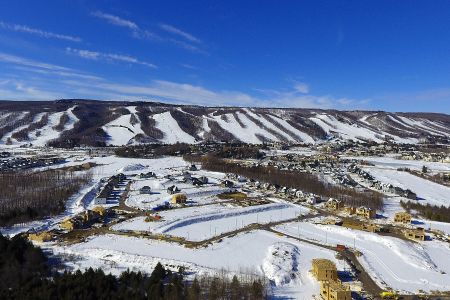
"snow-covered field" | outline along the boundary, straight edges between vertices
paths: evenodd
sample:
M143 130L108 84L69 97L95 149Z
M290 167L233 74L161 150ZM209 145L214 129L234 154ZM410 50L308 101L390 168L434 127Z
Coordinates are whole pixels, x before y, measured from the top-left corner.
M273 204L260 205L248 207L240 207L227 204L217 204L164 211L160 213L162 220L153 222L145 222L143 217L139 217L113 226L113 229L124 231L130 230L141 231L148 231L154 233L162 233L185 238L192 241L201 241L228 232L242 228L250 224L255 223L265 224L270 222L291 219L309 212L307 208L280 203L271 203Z
M101 267L108 272L118 273L127 269L135 270L150 271L158 261L170 265L182 265L188 267L188 271L214 273L223 269L231 273L238 273L264 275L276 283L275 294L280 297L287 296L299 299L311 299L312 294L319 294L319 285L309 272L311 268L311 260L315 258L325 258L336 262L339 271L343 270L346 266L343 261L337 261L334 256L334 252L263 231L254 231L228 238L207 248L193 249L186 248L177 244L160 241L121 236L107 235L93 237L86 242L69 246L63 248L55 247L56 252L77 255L80 259L73 262L75 268ZM285 250L291 251L287 256Z
M370 173L377 180L397 186L402 188L411 190L417 194L420 203L428 203L432 205L445 206L450 206L450 188L419 177L406 172L389 169L384 169L372 167L363 168Z
M421 170L424 165L427 167L430 172L450 172L450 163L431 162L420 160L402 160L396 158L392 156L376 157L368 157L364 156L354 157L351 156L342 158L346 158L351 159L362 160L367 161L373 164L377 167L382 168L389 169L408 168L412 170Z
M363 254L359 259L365 269L381 286L390 287L396 290L412 293L416 293L420 290L429 292L438 290L449 291L450 275L450 246L446 243L433 240L419 243L415 243L373 233L354 230L332 225L319 225L308 223L295 223L279 225L277 229L281 232L330 245L343 244L349 247L354 247Z

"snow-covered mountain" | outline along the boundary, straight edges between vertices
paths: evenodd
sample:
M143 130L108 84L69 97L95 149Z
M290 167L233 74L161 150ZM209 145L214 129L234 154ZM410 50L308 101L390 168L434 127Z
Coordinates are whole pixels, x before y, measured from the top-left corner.
M273 108L208 107L175 105L152 102L124 102L81 100L61 100L36 102L18 101L0 101L0 145L32 144L37 146L52 145L118 145L148 143L174 143L178 142L193 143L208 141L239 141L249 143L278 142L287 143L315 143L323 140L335 138L380 142L390 140L400 143L415 143L424 138L436 140L447 140L450 136L450 116L445 114L423 113L393 113L378 111L344 111L313 109Z

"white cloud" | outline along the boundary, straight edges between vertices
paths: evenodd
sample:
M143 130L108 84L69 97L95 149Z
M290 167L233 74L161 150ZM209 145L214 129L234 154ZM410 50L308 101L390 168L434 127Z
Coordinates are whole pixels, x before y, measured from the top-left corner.
M21 57L7 54L3 53L0 52L0 62L4 62L19 65L27 66L41 69L54 70L63 71L67 71L71 69L67 68L56 65L44 63Z
M83 40L79 37L73 36L54 33L34 28L29 27L25 25L15 24L11 24L0 21L0 28L1 28L12 31L19 32L27 33L35 35L46 38L50 38L69 41L76 42L80 42Z
M102 60L117 61L124 62L134 64L143 65L152 68L157 68L157 66L151 63L145 62L131 56L118 54L109 53L105 53L94 51L79 49L74 49L67 46L66 51L71 54L74 54L85 59L97 60L104 59Z
M309 92L309 87L306 83L300 82L296 82L294 85L294 89L299 92L303 94L308 94Z
M163 23L159 24L159 27L165 31L175 35L177 35L191 42L200 43L201 43L201 40L191 34L184 31L171 25Z
M171 25L163 23L159 24L159 28L166 32L182 38L186 40L186 41L174 38L161 36L149 30L144 29L139 26L134 22L114 15L105 13L100 11L96 11L91 13L91 15L101 19L105 20L109 23L117 26L124 27L130 29L133 37L139 39L146 39L157 42L161 42L170 43L178 47L189 51L194 53L207 54L207 52L196 46L189 43L195 43L200 44L201 40L191 34L181 30ZM86 55L90 55L87 52Z
M318 96L304 93L310 89L299 88L298 82L294 82L290 89L284 90L259 90L262 94L257 96L238 91L228 90L213 90L202 86L165 80L153 80L145 84L140 83L134 84L119 83L64 67L44 63L6 54L0 53L0 61L14 64L20 72L12 85L11 77L0 79L0 94L4 98L29 100L67 98L94 98L106 100L156 100L174 103L213 106L287 107L312 108L362 109L368 106L370 99L360 99L340 98L329 95ZM144 63L134 58L126 55L110 54L92 51L82 52L68 47L68 51L88 59L106 59L134 63ZM31 76L29 69L44 75L40 76ZM447 95L447 91L440 91L439 95Z
M51 100L61 98L62 94L40 89L40 88L30 85L23 81L15 80L0 81L0 93L2 97L2 100Z
M133 30L139 30L139 29L138 25L134 22L114 15L105 13L100 11L90 13L94 16L101 19L105 20L109 23L117 26L126 27Z

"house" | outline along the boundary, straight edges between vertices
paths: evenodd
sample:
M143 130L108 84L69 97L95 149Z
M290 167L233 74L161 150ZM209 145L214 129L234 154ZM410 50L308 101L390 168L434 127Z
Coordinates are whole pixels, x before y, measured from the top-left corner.
M186 182L191 181L189 180L193 177L192 176L189 172L183 172L183 181Z
M35 233L31 233L28 235L28 239L31 241L39 242L40 243L44 242L48 242L52 240L53 238L52 234L47 231L42 231L44 232Z
M203 183L200 179L193 177L192 176L191 181L192 185L196 186L199 187L197 186L202 186L203 184Z
M172 204L182 204L186 203L187 199L187 196L185 194L177 193L172 196L171 201Z
M103 217L107 214L107 210L103 207L101 206L97 206L92 209L92 211L93 211L99 215L99 216Z
M77 228L76 220L69 218L67 218L60 223L60 227L63 229L71 231Z
M171 186L167 188L167 192L172 195L177 193L180 192L180 189L174 185Z
M361 206L356 209L356 215L366 218L371 219L376 217L376 211L370 208L363 206Z
M199 180L203 183L201 184L207 184L209 181L207 177L206 176L202 176L200 178L199 176Z
M317 197L313 195L309 195L307 198L306 202L309 204L313 205L317 203Z
M299 190L295 192L295 197L299 198L303 198L305 196L303 192L304 191Z
M110 196L112 189L107 186L105 186L102 191L98 194L97 195L94 200L94 205L103 205L107 204L107 198Z
M157 175L153 172L148 172L146 173L142 173L140 174L140 178L143 179L155 178L156 176Z
M425 235L425 229L421 227L419 227L415 229L407 229L405 232L405 237L412 240L419 241L425 241L426 236Z
M141 187L139 191L141 195L142 194L151 194L151 188L148 186L145 186Z
M417 194L408 189L404 192L404 196L409 199L413 200L417 200Z
M325 259L313 259L312 262L312 269L311 271L314 277L319 281L335 281L338 279L336 266L331 260Z
M356 214L356 207L352 206L346 206L344 209L344 210L347 214L352 215Z
M343 208L343 202L339 200L331 198L328 198L330 199L326 202L325 207L332 210L338 210Z
M411 215L409 213L405 212L399 212L395 214L394 219L395 222L406 224L410 224L411 222Z
M247 181L247 178L243 176L239 176L241 175L237 176L237 177L238 182L242 182L240 183L245 182Z
M235 185L234 184L232 181L228 180L223 180L225 181L222 181L221 185L224 187L231 188Z
M350 300L352 299L351 294L351 290L347 287L346 287L339 282L335 281L324 281L326 282L321 282L320 287L320 294L323 300Z

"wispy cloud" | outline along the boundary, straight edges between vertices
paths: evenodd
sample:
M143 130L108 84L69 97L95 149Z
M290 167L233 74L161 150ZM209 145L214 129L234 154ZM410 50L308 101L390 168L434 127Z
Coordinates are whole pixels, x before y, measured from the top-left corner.
M214 106L282 107L315 108L364 109L369 105L370 99L354 99L329 95L315 95L310 93L309 86L305 83L293 82L289 88L281 90L260 90L256 93L251 94L234 90L214 90L200 85L156 79L145 83L128 84L115 82L111 80L64 67L36 61L6 54L0 52L0 62L5 62L14 65L20 73L16 73L17 77L13 80L11 76L0 77L0 94L2 98L35 100L42 99L71 98L95 98L105 100L141 100L145 99L176 103ZM114 60L132 63L143 63L134 57L68 48L68 51L87 59L98 60ZM448 96L448 89L433 93L439 98ZM43 75L37 76L31 74L35 72Z
M79 37L73 36L55 33L34 28L29 27L25 25L15 24L11 24L0 21L0 28L7 30L18 32L28 33L45 38L50 38L69 41L74 42L80 42L83 40Z
M14 69L19 71L26 72L28 75L30 72L44 75L62 77L69 77L88 80L100 80L100 77L89 74L82 72L77 71L70 68L29 59L0 52L0 62L12 65Z
M134 30L139 30L139 29L138 25L134 22L130 20L125 19L118 16L106 13L100 11L96 11L91 13L91 15L101 19L105 20L109 23L114 25L128 28Z
M201 43L201 40L189 33L173 26L168 24L162 23L160 23L159 26L161 29L169 33L176 35L185 39L191 42L200 43Z
M63 94L51 91L43 90L35 86L30 85L24 81L18 80L6 80L4 81L0 81L0 94L3 100L51 100L61 98Z
M67 71L71 69L60 66L41 62L29 59L0 52L0 62L4 62L12 64L27 66L42 69L52 70L63 71Z
M148 29L141 28L136 22L114 15L99 11L91 12L91 15L101 19L113 25L128 28L131 32L131 36L138 39L144 39L156 42L169 43L194 53L205 54L209 54L198 46L202 41L193 35L168 24L163 23L159 24L158 28L166 33L168 33L182 39L179 39L161 34L156 33ZM192 43L196 44L198 45L193 45Z
M109 53L104 53L100 52L81 49L75 49L67 47L66 52L76 55L85 59L97 60L116 61L146 66L152 68L157 68L157 66L153 64L148 62L142 61L134 57L126 55Z

